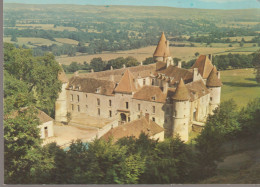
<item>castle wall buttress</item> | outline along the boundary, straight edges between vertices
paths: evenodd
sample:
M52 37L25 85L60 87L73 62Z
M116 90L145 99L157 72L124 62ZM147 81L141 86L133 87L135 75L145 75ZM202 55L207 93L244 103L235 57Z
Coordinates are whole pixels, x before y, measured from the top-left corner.
M62 85L62 89L60 93L59 94L58 98L55 103L55 120L59 122L67 122L67 95L66 91L67 83L63 83Z
M221 91L221 87L209 87L210 93L209 109L209 114L213 114L213 112L220 104Z

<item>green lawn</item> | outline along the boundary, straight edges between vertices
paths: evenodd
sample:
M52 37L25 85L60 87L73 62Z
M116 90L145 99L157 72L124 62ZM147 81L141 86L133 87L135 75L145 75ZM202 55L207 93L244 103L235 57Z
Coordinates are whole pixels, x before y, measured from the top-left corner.
M255 74L254 69L248 68L250 69L245 69L229 70L221 71L221 79L223 84L222 88L221 97L221 101L225 101L230 99L233 98L240 108L241 107L246 106L247 103L251 100L257 97L260 97L260 85L257 85L256 81L255 80Z

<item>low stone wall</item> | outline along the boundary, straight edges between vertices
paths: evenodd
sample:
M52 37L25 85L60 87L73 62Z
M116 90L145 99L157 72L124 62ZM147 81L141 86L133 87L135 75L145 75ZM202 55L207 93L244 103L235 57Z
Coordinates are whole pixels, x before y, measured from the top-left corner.
M113 121L109 123L105 126L102 128L98 129L98 132L96 137L99 138L101 137L111 129L117 127L118 125L118 120L114 120L116 121Z

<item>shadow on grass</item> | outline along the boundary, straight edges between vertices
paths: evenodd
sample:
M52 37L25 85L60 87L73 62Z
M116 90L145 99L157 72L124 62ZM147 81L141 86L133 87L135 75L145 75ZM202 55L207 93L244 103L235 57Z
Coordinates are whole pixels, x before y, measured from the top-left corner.
M252 81L256 82L256 79L254 78L245 78L245 80Z
M259 85L256 83L250 83L236 82L223 82L224 85L235 87L260 87L260 85Z

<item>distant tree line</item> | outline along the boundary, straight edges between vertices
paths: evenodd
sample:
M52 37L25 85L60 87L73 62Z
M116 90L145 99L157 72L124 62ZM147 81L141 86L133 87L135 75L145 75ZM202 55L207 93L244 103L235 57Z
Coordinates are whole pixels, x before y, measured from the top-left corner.
M103 61L101 57L95 58L92 59L89 64L85 61L83 64L75 62L73 62L69 65L62 65L63 68L66 73L71 73L75 72L79 70L83 70L90 71L92 68L95 72L102 71L103 71L111 69L111 67L114 69L118 69L123 68L124 64L126 67L130 67L140 65L140 61L139 63L136 58L129 56L130 57L122 58L124 57L119 57L115 59L107 60L109 61ZM153 57L148 57L150 58L147 58L143 61L143 65L147 65L153 63L155 63Z

